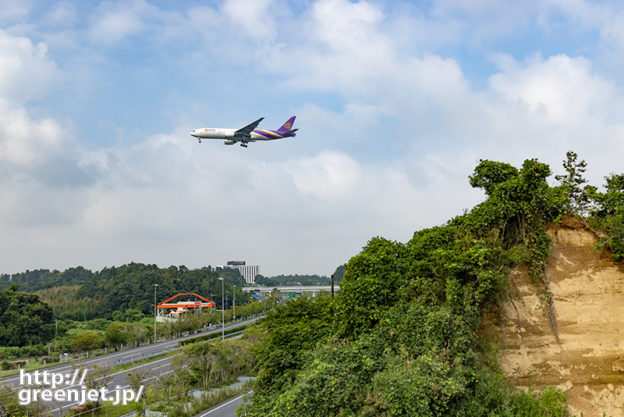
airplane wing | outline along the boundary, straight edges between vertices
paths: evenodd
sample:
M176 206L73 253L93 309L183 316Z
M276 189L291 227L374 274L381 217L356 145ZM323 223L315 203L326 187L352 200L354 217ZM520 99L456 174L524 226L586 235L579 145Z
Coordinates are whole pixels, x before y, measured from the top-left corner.
M234 136L237 137L250 137L251 132L255 129L264 118L262 117L250 124L234 132Z

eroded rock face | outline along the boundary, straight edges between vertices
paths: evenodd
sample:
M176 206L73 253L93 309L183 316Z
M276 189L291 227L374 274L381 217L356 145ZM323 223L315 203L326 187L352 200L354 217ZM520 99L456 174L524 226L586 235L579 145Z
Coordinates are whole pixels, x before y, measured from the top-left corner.
M526 388L531 386L538 390L547 385L557 386L565 392L572 414L588 416L622 416L624 408L624 267L613 262L610 256L595 249L596 236L578 221L563 227L551 227L548 231L553 243L545 272L553 299L556 316L556 326L560 343L556 340L538 290L530 281L526 269L518 268L509 275L509 293L501 302L498 309L487 314L482 322L482 332L500 337L499 362L504 373L517 387Z

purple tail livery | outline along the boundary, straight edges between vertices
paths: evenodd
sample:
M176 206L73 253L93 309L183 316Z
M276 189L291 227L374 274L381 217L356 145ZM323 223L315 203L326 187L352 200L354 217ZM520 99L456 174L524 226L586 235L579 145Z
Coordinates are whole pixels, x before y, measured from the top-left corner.
M283 135L288 132L290 132L294 123L296 116L291 116L276 132L282 135Z

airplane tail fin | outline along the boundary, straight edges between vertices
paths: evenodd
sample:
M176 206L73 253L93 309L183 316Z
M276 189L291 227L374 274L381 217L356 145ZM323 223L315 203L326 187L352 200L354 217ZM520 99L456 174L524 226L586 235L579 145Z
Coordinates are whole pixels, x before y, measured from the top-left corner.
M296 116L292 116L275 132L280 133L278 134L283 135L291 131L293 125L295 120Z

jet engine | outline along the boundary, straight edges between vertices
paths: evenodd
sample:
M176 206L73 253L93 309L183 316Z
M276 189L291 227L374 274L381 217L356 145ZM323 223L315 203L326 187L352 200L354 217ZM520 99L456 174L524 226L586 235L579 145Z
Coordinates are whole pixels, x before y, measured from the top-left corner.
M235 140L231 140L227 139L228 140L224 140L224 144L227 145L232 145L236 143L236 141Z

